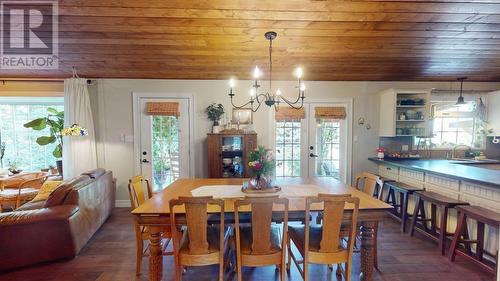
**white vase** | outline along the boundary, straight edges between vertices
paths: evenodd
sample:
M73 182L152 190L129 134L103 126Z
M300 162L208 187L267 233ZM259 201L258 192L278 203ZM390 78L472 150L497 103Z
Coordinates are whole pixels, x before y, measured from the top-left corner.
M216 125L218 126L213 126L212 131L212 133L216 133L214 134L219 133L220 133L220 126Z

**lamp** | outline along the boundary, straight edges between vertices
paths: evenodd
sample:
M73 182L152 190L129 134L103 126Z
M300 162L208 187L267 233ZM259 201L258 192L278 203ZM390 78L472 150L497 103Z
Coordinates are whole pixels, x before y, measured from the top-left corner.
M467 77L461 77L456 79L459 81L460 81L460 94L455 105L459 106L462 105L466 104L466 103L463 96L463 81L467 79Z

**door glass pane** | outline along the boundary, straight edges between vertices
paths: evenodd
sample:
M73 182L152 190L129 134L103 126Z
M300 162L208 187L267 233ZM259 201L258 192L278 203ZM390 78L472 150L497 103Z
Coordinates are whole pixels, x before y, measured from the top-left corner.
M317 155L315 171L316 176L323 177L332 177L336 179L340 179L340 173L339 169L340 165L340 121L327 119L317 119L316 136L316 141Z
M301 156L300 158L301 138L301 120L292 120L288 121L281 121L276 123L276 136L275 145L276 149L275 153L276 157L276 177L298 177L301 175L300 164Z
M179 119L173 116L152 116L152 145L153 189L154 191L158 191L169 185L179 177Z

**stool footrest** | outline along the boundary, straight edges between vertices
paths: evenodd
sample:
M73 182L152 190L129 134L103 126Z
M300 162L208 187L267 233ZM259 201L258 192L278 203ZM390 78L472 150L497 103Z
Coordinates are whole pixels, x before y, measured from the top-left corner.
M462 243L474 243L476 244L480 242L478 240L464 239L460 239L459 242Z

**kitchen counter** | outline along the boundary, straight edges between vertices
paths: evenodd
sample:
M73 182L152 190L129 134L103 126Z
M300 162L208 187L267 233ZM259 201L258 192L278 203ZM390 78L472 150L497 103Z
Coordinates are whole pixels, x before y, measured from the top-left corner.
M490 166L482 168L478 165L460 164L450 163L449 160L437 159L393 159L389 160L374 158L369 158L369 160L379 164L388 164L434 174L450 178L472 182L500 188L500 170L492 169L491 166L496 165L500 166L500 164L484 164Z

